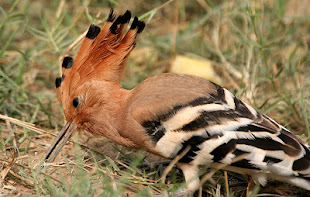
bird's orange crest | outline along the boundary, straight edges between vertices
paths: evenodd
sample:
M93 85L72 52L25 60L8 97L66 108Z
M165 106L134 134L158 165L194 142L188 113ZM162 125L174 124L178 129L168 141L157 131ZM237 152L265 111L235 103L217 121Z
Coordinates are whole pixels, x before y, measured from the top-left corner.
M55 82L57 91L57 97L60 103L62 104L67 120L71 119L74 115L72 113L79 105L83 98L77 98L81 89L88 89L87 83L95 81L99 82L102 81L118 84L124 72L127 57L135 46L137 38L144 28L146 24L142 21L139 21L137 17L134 18L129 30L127 31L128 24L131 18L131 14L128 10L122 15L116 17L111 9L110 13L102 29L94 25L91 25L82 43L75 59L69 57L65 57L62 64L62 77L56 78Z

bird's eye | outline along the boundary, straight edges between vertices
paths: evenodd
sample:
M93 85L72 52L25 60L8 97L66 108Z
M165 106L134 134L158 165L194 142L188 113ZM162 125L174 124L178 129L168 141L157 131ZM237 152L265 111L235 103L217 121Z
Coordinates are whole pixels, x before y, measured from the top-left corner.
M73 102L72 102L74 107L77 108L79 104L79 100L76 96L73 100Z

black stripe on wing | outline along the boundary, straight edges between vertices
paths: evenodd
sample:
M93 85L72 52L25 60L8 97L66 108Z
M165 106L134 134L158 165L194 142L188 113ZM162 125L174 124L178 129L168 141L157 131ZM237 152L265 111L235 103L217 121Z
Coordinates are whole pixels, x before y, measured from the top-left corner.
M263 138L245 139L236 139L236 143L238 144L242 144L252 146L263 150L270 151L284 151L287 155L292 156L296 156L300 154L300 150L293 148L289 145L280 143L281 142L276 141L271 138L265 137L267 138Z
M242 126L237 129L236 130L236 131L251 132L266 132L266 129L257 125L255 125L249 124L251 125Z
M301 144L298 139L296 139L297 137L293 135L289 132L284 129L282 129L279 134L278 137L288 146L293 150L297 151L295 152L300 152L301 150Z
M253 119L254 122L255 117L248 108L242 101L235 97L234 96L235 109L226 110L208 111L203 111L199 112L202 113L196 119L191 122L186 124L182 127L178 129L175 130L180 131L195 131L202 128L206 128L207 129L206 127L218 124L219 125L228 120L236 120L239 118L244 118ZM240 131L247 129L244 126L243 128L239 127ZM253 129L254 125L252 125L252 128L248 128L248 131L249 130ZM221 96L225 98L225 95ZM258 129L262 131L262 128Z
M212 103L219 104L225 104L227 103L225 99L225 93L224 88L214 83L213 84L217 91L216 92L218 93L214 94L211 94L207 97L199 97L189 102L174 106L171 110L165 113L158 116L158 120L165 121L169 119L173 116L180 110L187 107L193 107L201 105L212 104Z
M164 114L158 116L158 119L162 121L165 121L169 119L175 115L180 110L190 106L191 107L199 106L200 105L213 104L213 103L217 104L221 104L226 103L226 101L219 98L213 95L210 96L212 97L200 97L196 99L185 104L179 105L174 106L170 111Z
M246 159L242 159L242 160L234 162L235 163L229 164L232 166L243 168L255 170L259 170L261 169L257 167L249 162L250 161ZM246 155L244 154L249 154L249 152L247 152L237 149L236 149L232 152L236 157Z
M267 156L266 155L263 161L263 162L270 163L278 163L283 161L283 160L276 158Z
M149 136L151 137L152 141L156 143L157 142L161 139L160 138L164 136L166 131L164 127L163 126L160 121L145 121L142 125L146 131Z
M225 103L227 103L225 99L225 93L224 88L223 88L217 84L213 82L210 82L213 84L217 91L217 94L216 95L212 94L211 95L212 97L218 100L218 102Z
M209 153L214 156L213 159L214 162L218 162L225 158L227 155L229 153L235 150L236 146L236 144L235 140L230 140L230 141L221 145L216 148L211 152Z
M246 159L242 159L242 160L234 162L235 163L229 164L232 166L243 168L255 170L261 170L261 169L250 163L250 161Z
M214 149L210 154L214 156L213 161L215 162L219 162L223 159L230 153L234 154L236 157L245 154L250 153L236 149L237 142L239 144L241 144L242 141L233 139L228 142L221 145ZM278 163L282 161L281 159L265 156L264 160L262 161L269 163ZM244 164L245 161L241 162ZM269 146L268 148L270 149ZM266 148L265 146L264 148Z
M244 103L244 102L239 99L236 97L234 97L234 99L235 109L236 113L241 114L245 117L248 117L250 119L254 119L255 117Z
M305 155L299 159L295 161L294 160L293 166L293 170L296 171L300 171L309 170L310 168L310 151L308 147L307 147L303 144L302 143L302 147L305 151Z
M221 110L217 111L202 111L200 115L196 119L189 123L178 129L175 130L178 131L195 131L202 128L206 128L207 129L206 127L214 125L220 125L226 120L237 120L235 119L244 117L243 114L238 113L237 114L235 110Z
M228 154L228 153L232 153L233 154L237 157L245 154L249 154L249 152L247 152L237 149L236 148L237 143L241 141L239 141L234 139L230 140L230 141L219 146L209 153L214 156L213 161L216 162L221 162L221 160L225 158ZM282 161L281 159L273 158L274 157L265 156L264 160L263 161L267 163L278 163ZM243 161L242 163L243 165L245 161ZM234 165L237 166L238 163ZM251 163L252 167L254 166ZM239 167L241 167L240 165Z
M194 158L198 153L200 150L199 145L210 139L220 137L220 135L214 135L212 136L193 136L188 140L187 140L182 143L182 148L178 151L177 155L178 155L182 154L185 149L189 146L190 146L190 148L188 152L179 160L179 162L184 163L188 163L194 160Z
M182 143L182 147L177 154L178 155L182 154L185 149L189 146L190 146L190 150L179 160L179 162L186 163L188 163L192 161L193 159L197 154L196 152L200 150L201 149L197 146L209 139L201 136L194 136L189 139L190 140L185 141Z
M193 107L201 105L211 104L214 103L219 104L223 104L227 103L225 99L225 94L224 89L220 86L216 84L214 84L215 88L216 88L217 92L216 94L212 94L211 93L209 97L200 97L193 100L187 103L179 105L174 106L172 109L167 112L163 114L158 115L156 120L145 120L142 124L142 125L147 132L147 134L151 137L153 142L156 144L164 135L166 131L164 127L162 126L162 122L166 121L173 117L176 114L182 109L188 107ZM197 120L197 124L199 125L200 123L204 124L205 120ZM196 123L193 123L194 127ZM200 127L202 126L196 126L198 127L196 128Z

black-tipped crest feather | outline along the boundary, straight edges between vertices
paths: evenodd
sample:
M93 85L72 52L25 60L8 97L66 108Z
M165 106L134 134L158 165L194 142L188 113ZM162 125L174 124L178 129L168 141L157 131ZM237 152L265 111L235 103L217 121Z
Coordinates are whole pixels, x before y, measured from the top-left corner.
M119 33L118 25L121 24L123 24L128 23L131 17L131 12L127 10L123 15L118 16L116 20L113 23L110 28L110 32L115 35Z
M60 87L61 83L63 80L63 78L61 77L57 77L55 80L55 84L56 88Z
M130 29L135 29L137 26L138 22L138 18L135 16L134 18L131 26Z
M108 22L113 22L116 16L115 16L113 8L112 9L111 7L110 12L107 19Z
M141 33L144 29L145 27L145 23L142 21L138 21L138 26L137 24L138 28L137 33Z
M92 26L90 26L88 31L86 35L87 38L92 39L96 38L99 33L100 33L101 29L99 27L92 24L90 25Z
M121 23L122 19L122 16L118 16L117 18L113 23L110 28L110 32L115 35L119 33L115 30L117 30L117 25Z
M131 12L128 10L127 10L122 17L121 25L122 24L128 23L131 17Z
M63 60L62 67L68 69L72 67L73 65L73 58L72 58L68 56L66 56Z

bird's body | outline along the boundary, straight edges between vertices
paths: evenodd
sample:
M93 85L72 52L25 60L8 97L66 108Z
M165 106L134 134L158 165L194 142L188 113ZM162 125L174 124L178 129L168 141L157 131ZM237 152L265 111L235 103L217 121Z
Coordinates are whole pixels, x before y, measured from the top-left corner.
M300 187L310 190L310 151L309 146L282 126L237 98L229 91L214 83L196 76L176 74L163 74L148 78L135 88L131 90L125 90L119 85L119 81L125 67L124 62L134 46L139 33L143 30L144 24L136 19L127 34L124 33L124 24L128 23L130 17L127 12L113 23L114 17L112 11L103 30L89 29L92 33L85 38L72 68L65 63L65 69L63 77L56 82L58 98L63 107L68 122L52 146L46 157L54 159L56 155L52 154L57 144L63 144L71 135L72 131L78 128L95 134L104 136L118 144L137 149L142 149L169 159L173 159L180 154L185 155L177 162L184 174L190 190L195 191L199 186L198 170L200 166L209 165L215 167L220 163L227 164L226 169L245 174L249 174L262 184L266 184L266 177L291 183Z

